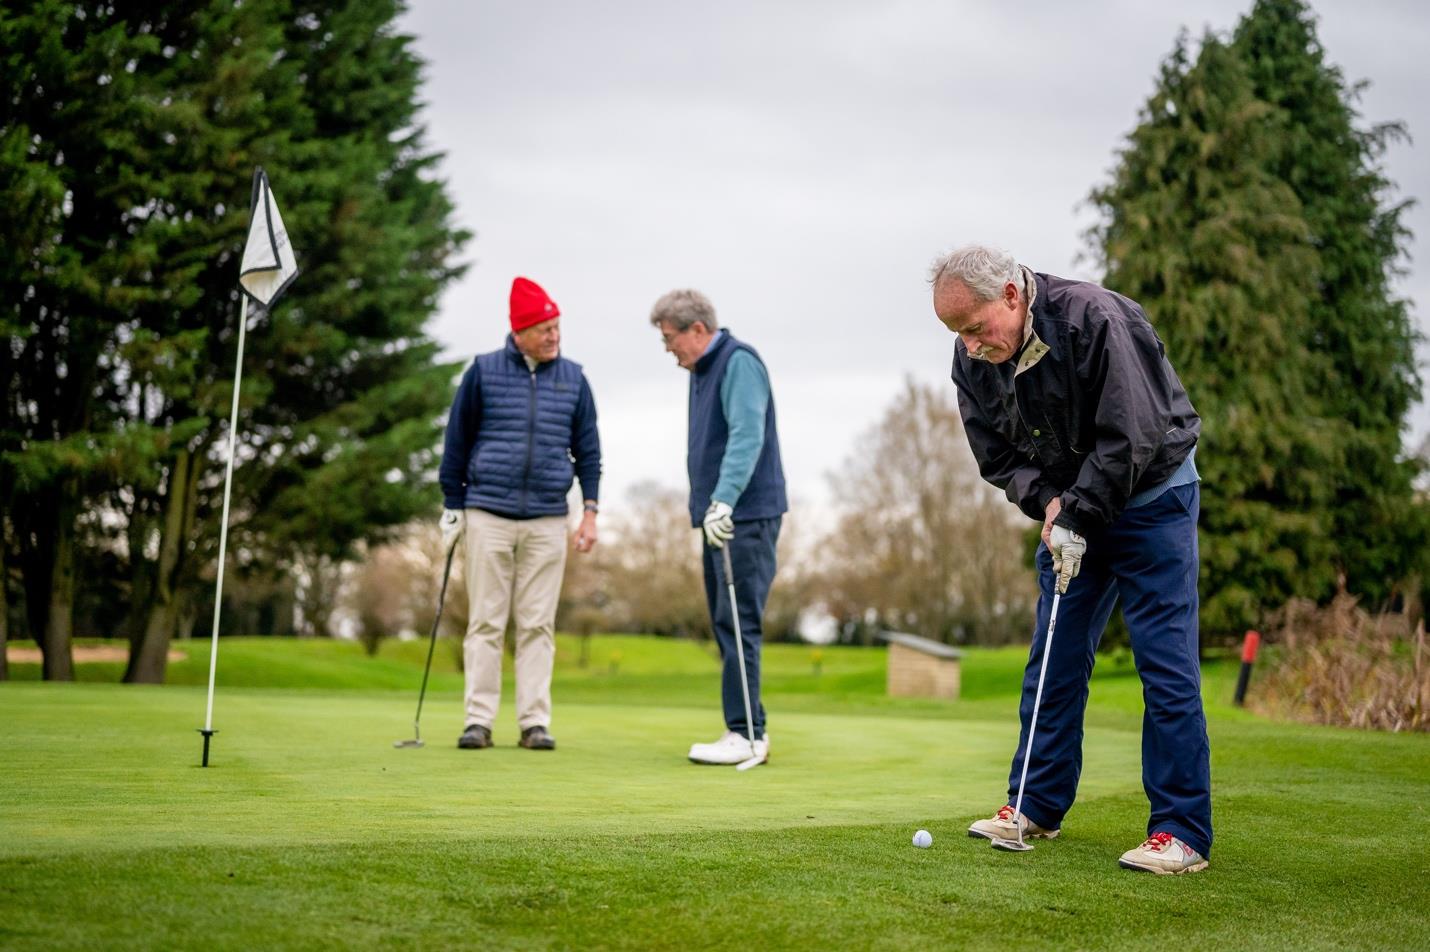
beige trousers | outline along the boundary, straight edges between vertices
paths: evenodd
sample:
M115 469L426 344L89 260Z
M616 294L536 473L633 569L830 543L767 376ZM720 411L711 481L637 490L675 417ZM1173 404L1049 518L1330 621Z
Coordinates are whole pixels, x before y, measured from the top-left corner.
M492 727L500 702L503 641L508 618L515 615L515 669L517 718L520 728L550 726L551 710L550 685L555 653L554 625L567 551L566 517L554 516L525 520L508 519L480 510L468 509L465 516L466 574L469 597L469 622L464 641L467 722Z

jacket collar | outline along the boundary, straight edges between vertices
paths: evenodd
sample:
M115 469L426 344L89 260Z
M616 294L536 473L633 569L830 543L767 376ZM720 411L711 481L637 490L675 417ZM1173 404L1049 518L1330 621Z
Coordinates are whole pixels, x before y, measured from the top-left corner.
M697 361L692 372L702 374L708 371L718 357L730 344L732 337L726 328L721 328L716 333L715 337L705 352Z
M1034 315L1040 289L1038 278L1027 266L1020 266L1025 279L1025 287L1028 300L1024 334L1024 343L1019 353L1014 375L1016 377L1037 364L1048 352L1050 348L1039 337L1034 326Z

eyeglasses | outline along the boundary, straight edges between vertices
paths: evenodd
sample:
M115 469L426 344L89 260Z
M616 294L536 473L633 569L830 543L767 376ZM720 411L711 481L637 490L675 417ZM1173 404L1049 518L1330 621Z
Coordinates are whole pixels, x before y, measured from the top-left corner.
M675 339L691 330L692 325L672 333L666 333L662 332L662 338L667 348Z

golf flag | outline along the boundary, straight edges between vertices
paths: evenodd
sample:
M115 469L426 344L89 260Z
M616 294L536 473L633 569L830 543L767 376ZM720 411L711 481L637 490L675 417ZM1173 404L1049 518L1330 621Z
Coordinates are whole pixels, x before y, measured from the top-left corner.
M239 282L242 290L258 305L268 310L299 272L294 253L270 186L266 172L259 166L254 173L250 214L250 226L242 260Z
M268 312L299 272L295 256L265 172L260 166L254 172L250 212L250 225L241 263L239 284L245 296L241 298L231 411L227 437L226 462L212 629L207 704L204 727L197 729L203 736L202 767L208 767L211 740L216 731L213 727L213 709L228 531L235 443L237 433L242 367L249 301Z

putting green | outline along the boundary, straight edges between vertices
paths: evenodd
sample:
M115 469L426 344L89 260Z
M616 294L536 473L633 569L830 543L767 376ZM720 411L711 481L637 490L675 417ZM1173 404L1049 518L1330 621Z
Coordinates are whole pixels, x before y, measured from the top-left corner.
M394 749L391 741L410 735L412 700L402 697L295 695L239 689L224 692L210 769L196 768L201 740L186 724L203 712L203 694L193 689L118 689L84 684L63 689L17 684L6 695L25 712L28 754L8 771L14 797L2 808L9 833L0 854L161 843L243 845L259 830L266 839L317 844L377 833L424 838L755 830L884 822L927 827L937 836L961 834L969 819L994 809L1006 775L1011 725L963 720L948 728L921 718L793 713L772 721L772 763L747 773L690 764L684 757L690 742L712 734L711 712L688 708L576 704L558 706L558 751L534 753L514 746L515 725L497 730L498 747L482 751L457 750L462 708L452 697L428 705L425 749ZM1137 793L1137 737L1106 730L1088 742L1089 795ZM44 792L72 784L71 796L52 801Z
M392 740L408 737L424 645L390 645L374 660L347 645L235 638L221 662L212 768L198 768L205 654L175 665L173 687L0 683L0 947L278 948L411 946L500 948L1131 947L1175 940L1202 948L1405 948L1430 946L1423 844L1429 831L1430 739L1265 723L1225 704L1234 665L1207 668L1218 840L1208 873L1172 878L1121 872L1115 858L1142 838L1146 811L1139 776L1137 679L1107 663L1093 684L1080 797L1059 838L1023 855L1000 854L963 835L968 821L1001 804L1014 730L1019 650L969 652L962 702L896 701L882 696L883 651L771 647L766 656L772 763L743 774L685 762L688 744L719 733L716 663L700 646L652 639L599 638L585 668L574 641L562 639L556 681L555 753L517 749L508 692L494 750L458 751L460 681L444 644L424 715L425 749L393 749ZM933 848L916 851L908 841L918 827L933 832Z

